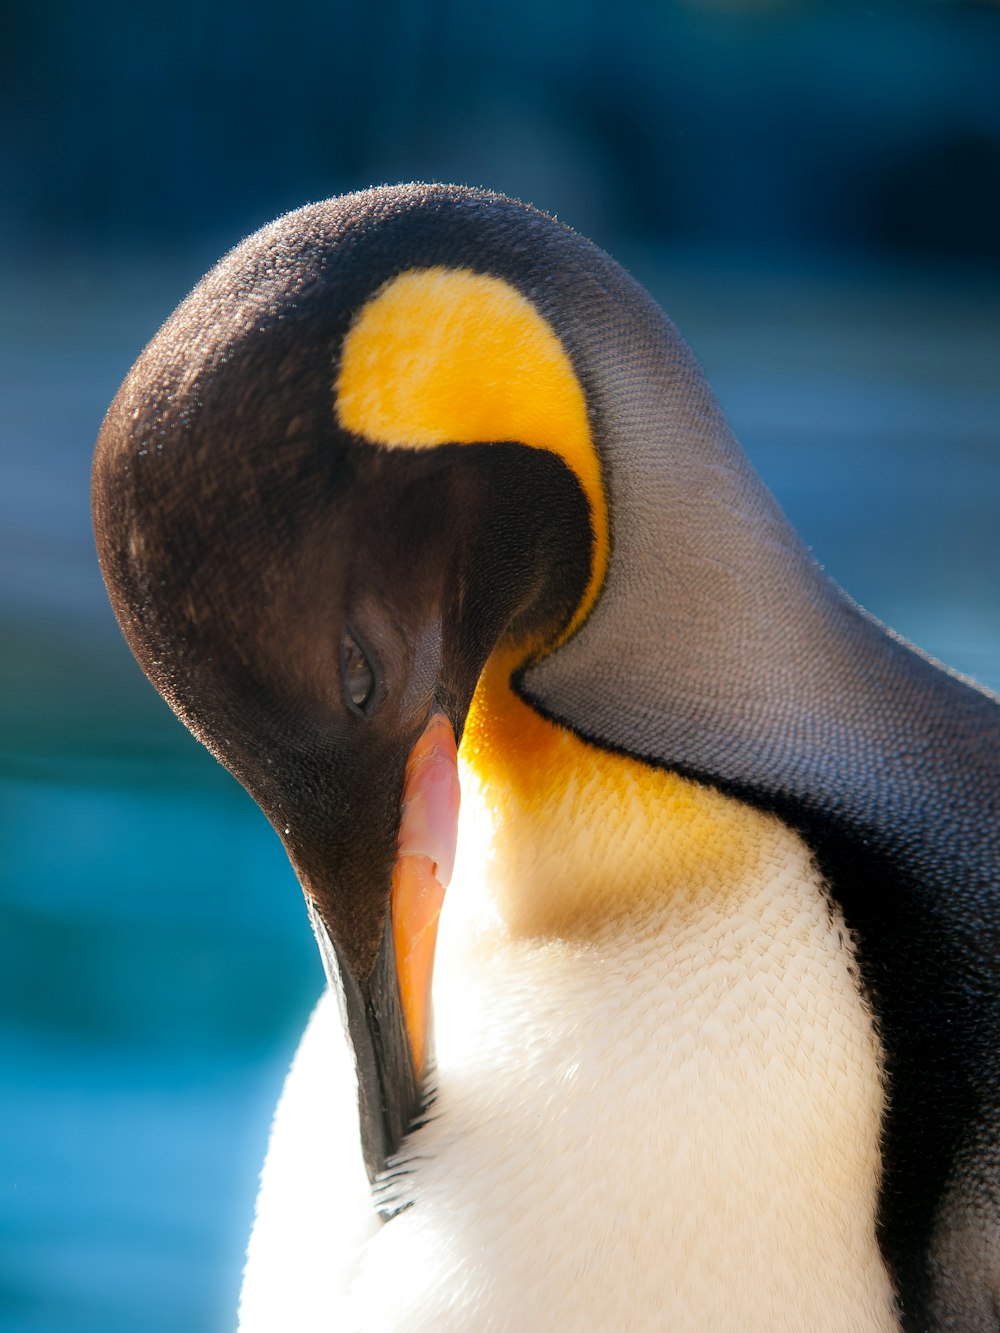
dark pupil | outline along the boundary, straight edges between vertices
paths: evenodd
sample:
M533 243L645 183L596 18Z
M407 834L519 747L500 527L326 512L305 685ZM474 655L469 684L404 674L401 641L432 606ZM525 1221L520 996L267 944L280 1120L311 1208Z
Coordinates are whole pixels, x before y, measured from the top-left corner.
M359 707L363 707L371 696L374 686L374 677L373 672L363 652L350 635L345 635L343 640L342 661L342 670L345 690L352 703Z

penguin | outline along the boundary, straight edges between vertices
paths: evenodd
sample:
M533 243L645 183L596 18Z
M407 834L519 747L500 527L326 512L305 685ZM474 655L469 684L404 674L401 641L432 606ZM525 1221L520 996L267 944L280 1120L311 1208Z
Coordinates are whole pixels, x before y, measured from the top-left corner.
M143 352L109 409L95 451L92 510L101 568L123 632L145 672L181 719L248 790L276 829L300 881L330 983L294 1063L272 1136L244 1288L241 1328L927 1330L1000 1328L1000 710L997 699L900 640L851 601L816 564L748 463L681 336L648 295L599 248L530 206L478 189L412 184L369 190L294 211L248 239L207 275Z

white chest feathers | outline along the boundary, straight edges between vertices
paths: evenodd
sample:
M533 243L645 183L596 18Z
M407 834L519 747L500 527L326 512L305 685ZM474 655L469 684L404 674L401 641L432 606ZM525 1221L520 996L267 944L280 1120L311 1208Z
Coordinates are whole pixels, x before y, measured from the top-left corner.
M242 1333L333 1331L656 1330L864 1333L898 1328L890 1283L875 1242L882 1088L879 1046L857 984L851 940L797 837L783 830L765 875L727 895L674 896L642 920L621 921L588 943L511 939L491 916L460 866L448 898L459 907L443 927L435 994L440 1091L430 1119L406 1144L398 1188L413 1204L384 1226L373 1221L359 1154L352 1084L334 1003L324 999L302 1045L276 1120L244 1286Z

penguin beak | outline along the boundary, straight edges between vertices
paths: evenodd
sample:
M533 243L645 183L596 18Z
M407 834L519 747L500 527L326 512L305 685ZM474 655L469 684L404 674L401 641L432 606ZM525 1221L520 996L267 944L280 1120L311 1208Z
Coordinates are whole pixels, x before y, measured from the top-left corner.
M368 1176L374 1182L424 1107L425 1078L433 1066L431 991L438 921L454 866L460 793L457 769L457 748L452 724L442 712L434 713L407 757L389 902L376 961L368 977L360 978L314 908L310 912L329 980L339 998L343 1021L353 1048L357 1070L362 1145Z
M438 923L445 893L452 876L456 850L460 791L457 769L457 748L451 724L442 712L434 714L411 752L406 766L396 858L393 870L390 921L403 1012L418 1079L423 1077L429 1059L431 987Z

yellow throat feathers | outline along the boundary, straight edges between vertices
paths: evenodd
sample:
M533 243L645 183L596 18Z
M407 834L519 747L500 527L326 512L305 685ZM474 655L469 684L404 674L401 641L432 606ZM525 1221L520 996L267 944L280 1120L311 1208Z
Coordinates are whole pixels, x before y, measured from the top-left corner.
M676 774L587 744L570 730L544 719L511 690L510 677L529 655L527 647L502 646L493 654L480 679L467 722L460 757L480 788L492 818L498 906L511 932L587 938L637 912L654 910L666 893L691 899L728 893L778 850L768 848L782 831L776 820ZM581 625L597 599L606 573L610 544L607 499L581 386L559 337L526 297L500 278L438 267L404 272L391 280L362 308L345 339L335 391L335 410L341 426L378 446L413 450L445 444L514 441L555 452L574 472L588 501L593 532L592 571L582 602L552 647L565 640Z

